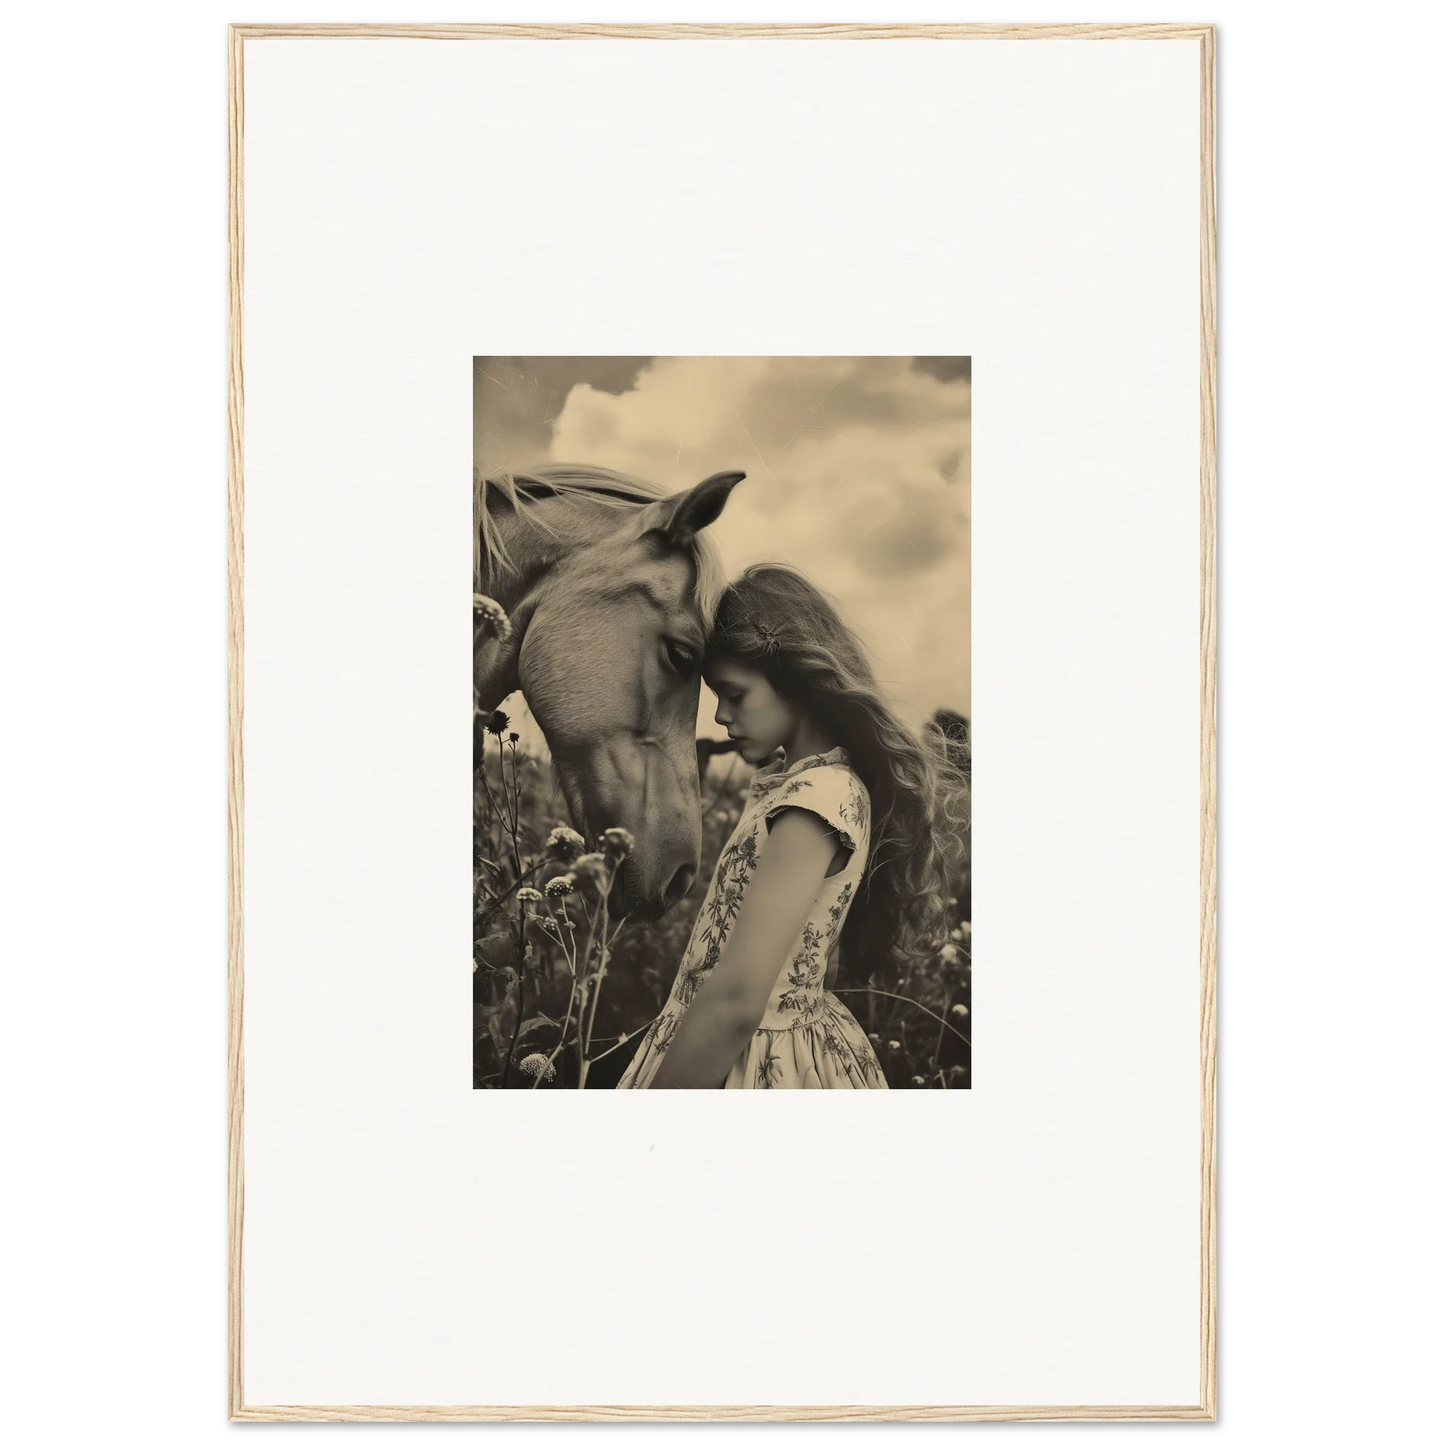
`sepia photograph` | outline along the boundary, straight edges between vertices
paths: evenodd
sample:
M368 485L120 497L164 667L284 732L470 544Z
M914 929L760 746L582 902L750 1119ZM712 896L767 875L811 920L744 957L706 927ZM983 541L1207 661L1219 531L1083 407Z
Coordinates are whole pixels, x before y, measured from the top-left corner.
M970 567L971 357L860 357L473 357L473 936L473 1088L969 1089L972 1083Z

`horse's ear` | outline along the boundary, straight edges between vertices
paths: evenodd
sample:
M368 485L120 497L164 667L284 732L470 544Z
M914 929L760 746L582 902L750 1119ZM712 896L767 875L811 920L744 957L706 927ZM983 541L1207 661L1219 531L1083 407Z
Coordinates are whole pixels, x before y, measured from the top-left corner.
M739 471L725 471L714 474L691 488L648 506L642 516L642 532L660 532L671 545L679 547L690 545L697 533L713 523L721 513L734 486L747 475Z

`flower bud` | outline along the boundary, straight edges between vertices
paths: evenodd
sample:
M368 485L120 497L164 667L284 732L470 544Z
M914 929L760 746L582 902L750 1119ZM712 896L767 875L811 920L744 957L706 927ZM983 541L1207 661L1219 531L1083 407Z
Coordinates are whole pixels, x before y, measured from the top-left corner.
M610 881L610 875L604 855L600 853L587 853L574 861L572 872L579 890L600 894L608 888Z
M510 621L504 609L494 599L474 592L474 625L482 637L495 638L503 642L508 641L512 630Z
M570 827L559 826L552 829L548 837L545 847L547 857L565 863L570 862L582 855L585 850L585 841L582 836Z

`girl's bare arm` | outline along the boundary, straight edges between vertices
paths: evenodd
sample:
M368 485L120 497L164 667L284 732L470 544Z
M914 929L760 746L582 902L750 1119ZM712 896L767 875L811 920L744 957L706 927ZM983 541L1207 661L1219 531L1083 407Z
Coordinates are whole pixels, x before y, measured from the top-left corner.
M651 1088L716 1088L724 1079L759 1025L779 974L810 913L838 845L836 838L813 813L789 808L778 816L763 848L723 954L686 1011L652 1081Z

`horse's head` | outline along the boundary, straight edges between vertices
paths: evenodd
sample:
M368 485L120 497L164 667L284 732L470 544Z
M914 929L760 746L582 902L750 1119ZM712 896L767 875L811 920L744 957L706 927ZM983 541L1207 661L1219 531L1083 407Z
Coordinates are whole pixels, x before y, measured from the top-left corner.
M595 540L568 548L548 569L544 585L538 588L517 661L520 686L547 739L556 773L576 823L590 838L611 826L628 828L636 844L622 871L613 904L642 919L658 916L689 891L700 863L701 819L695 736L709 589L716 592L722 578L698 534L719 516L741 472L722 472L687 490L633 509L601 508Z

